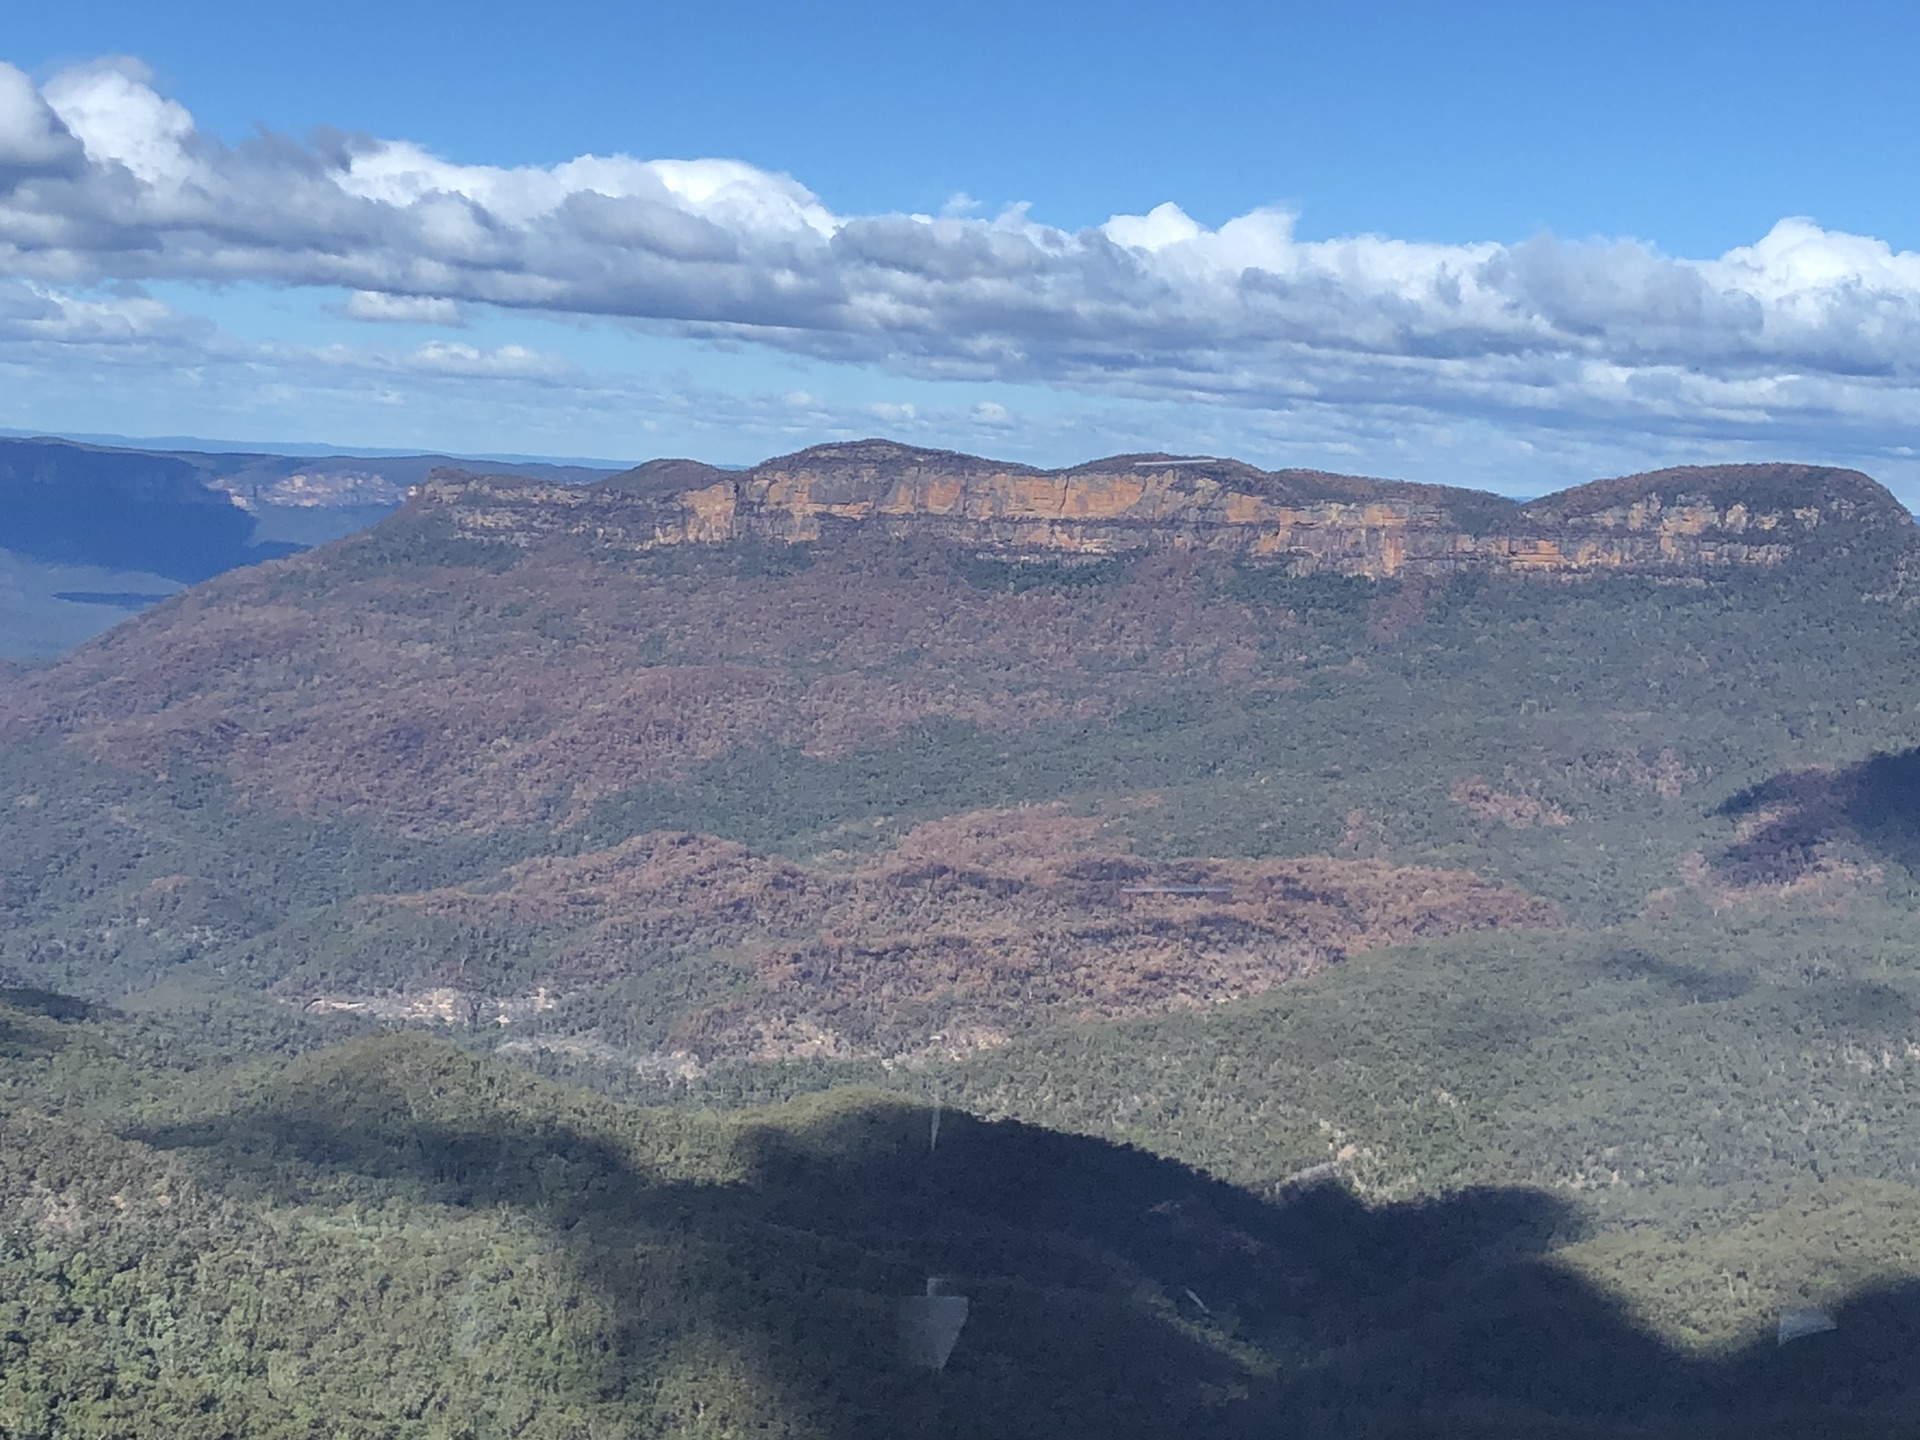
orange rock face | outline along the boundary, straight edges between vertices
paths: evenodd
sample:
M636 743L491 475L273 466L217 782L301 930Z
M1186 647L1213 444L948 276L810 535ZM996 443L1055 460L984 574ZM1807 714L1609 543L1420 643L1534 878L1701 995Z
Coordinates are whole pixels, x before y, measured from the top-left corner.
M575 489L443 474L423 488L415 503L447 507L461 533L528 544L555 533L585 533L603 544L638 550L749 539L786 544L814 543L843 527L874 528L896 537L925 536L1007 556L1108 556L1155 550L1216 553L1290 568L1380 578L1480 570L1565 577L1604 571L1665 571L1779 564L1824 524L1911 525L1904 510L1878 485L1856 472L1804 466L1749 466L1679 469L1581 487L1525 506L1475 492L1298 471L1264 472L1238 462L1121 456L1068 470L1046 471L875 441L822 447L731 474L686 462L658 462L598 487Z

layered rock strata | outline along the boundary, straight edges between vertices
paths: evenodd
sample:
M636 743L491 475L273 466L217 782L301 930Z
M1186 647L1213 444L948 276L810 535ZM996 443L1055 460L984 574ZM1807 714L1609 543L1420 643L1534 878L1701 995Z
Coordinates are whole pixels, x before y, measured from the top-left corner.
M681 460L655 461L593 486L570 487L439 471L412 498L416 510L441 511L461 535L528 545L566 534L627 551L750 540L780 544L813 543L852 529L935 539L991 554L1039 558L1116 556L1157 549L1216 553L1243 561L1376 578L1483 570L1552 575L1776 565L1833 527L1911 528L1911 517L1885 489L1858 471L1795 465L1684 467L1586 485L1524 504L1480 492L1294 470L1266 472L1233 460L1127 455L1051 472L879 441L817 447L736 473Z

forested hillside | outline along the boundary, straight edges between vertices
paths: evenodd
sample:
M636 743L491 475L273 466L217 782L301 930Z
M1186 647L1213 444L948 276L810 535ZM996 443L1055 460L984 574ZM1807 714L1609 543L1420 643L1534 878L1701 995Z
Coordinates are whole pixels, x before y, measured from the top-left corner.
M2 1432L115 1435L157 1416L186 1434L1234 1434L1907 1434L1920 1284L1919 616L1913 525L1866 477L1799 466L1658 472L1517 505L1457 491L1129 458L1057 473L848 446L727 473L656 465L591 490L446 478L367 534L192 587L46 669L0 674L0 1028L8 1106ZM972 1297L972 1319L940 1375L900 1368L891 1317L931 1276ZM1780 1315L1817 1308L1839 1328L1777 1347ZM1073 529L1028 513L1079 504Z
M1663 1339L1607 1282L1645 1268L1647 1241L1587 1241L1578 1205L1539 1189L1457 1189L1421 1202L1384 1203L1323 1183L1269 1201L1145 1152L1009 1122L988 1123L861 1091L730 1113L625 1107L424 1038L386 1037L238 1070L170 1057L141 1022L14 991L0 1005L5 1030L0 1428L15 1435L423 1435L1156 1436L1170 1434L1728 1435L1899 1434L1916 1401L1910 1355L1920 1300L1855 1252L1916 1243L1915 1217L1889 1186L1832 1185L1693 1253L1661 1256L1671 1284L1705 1288L1750 1251L1843 1247L1854 1261L1837 1331L1783 1357L1761 1336L1702 1353ZM937 1375L898 1362L897 1309L930 1275L971 1302L955 1358Z

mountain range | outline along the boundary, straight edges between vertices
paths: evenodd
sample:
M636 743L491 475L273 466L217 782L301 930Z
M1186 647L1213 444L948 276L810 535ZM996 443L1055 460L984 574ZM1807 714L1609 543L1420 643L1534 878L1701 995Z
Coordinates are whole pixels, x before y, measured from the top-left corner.
M62 1331L59 1299L17 1319L0 1361L0 1430L30 1413L216 1415L232 1433L320 1433L302 1395L395 1433L780 1432L798 1434L1903 1434L1919 1396L1905 1360L1920 1329L1920 964L1912 943L1920 862L1920 532L1890 493L1860 472L1807 465L1687 467L1598 482L1533 500L1192 457L1129 455L1051 471L866 440L732 470L667 459L603 478L431 469L383 520L312 549L210 574L55 660L0 677L0 1047L35 1158L0 1174L20 1216L15 1279L98 1296ZM904 1379L889 1357L888 1308L932 1274L975 1299L949 1371ZM230 1320L252 1279L177 1278L196 1247L240 1277L270 1249L309 1295L363 1309L357 1350L299 1304ZM138 1312L173 1315L205 1378L197 1401ZM1814 1309L1838 1328L1777 1346L1780 1316ZM233 474L228 492L265 506L291 481ZM81 1355L116 1355L125 1404ZM377 1304L361 1280L381 1264L400 1280Z
M684 460L654 461L590 487L502 485L458 473L437 473L423 490L424 506L444 511L453 534L525 544L555 533L591 534L603 550L639 553L673 543L810 543L851 526L898 539L925 538L1011 556L1069 555L1118 557L1157 552L1205 552L1307 572L1386 578L1448 575L1477 570L1572 575L1607 569L1650 573L1778 563L1839 529L1849 535L1910 529L1912 517L1885 489L1858 472L1803 465L1683 467L1585 485L1524 504L1485 493L1296 470L1266 472L1231 460L1129 454L1053 472L870 440L820 447L732 473Z

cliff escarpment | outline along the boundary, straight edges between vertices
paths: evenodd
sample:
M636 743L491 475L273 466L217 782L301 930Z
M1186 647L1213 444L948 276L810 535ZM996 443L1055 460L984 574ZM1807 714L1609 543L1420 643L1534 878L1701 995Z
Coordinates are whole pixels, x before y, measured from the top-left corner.
M1265 471L1233 460L1123 455L1061 470L1043 470L877 440L817 447L734 472L684 460L657 460L590 487L542 485L442 470L414 494L417 509L443 511L461 536L526 545L568 534L620 551L747 541L799 545L857 529L901 538L924 537L1006 557L1118 556L1160 550L1206 553L1304 571L1383 578L1484 571L1568 576L1611 571L1669 573L1776 564L1837 534L1911 530L1911 518L1891 493L1858 471L1803 465L1683 467L1585 485L1524 504L1482 492L1296 470Z

